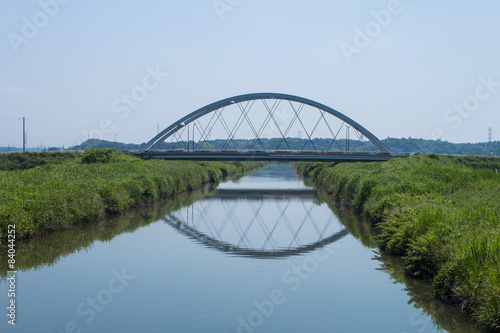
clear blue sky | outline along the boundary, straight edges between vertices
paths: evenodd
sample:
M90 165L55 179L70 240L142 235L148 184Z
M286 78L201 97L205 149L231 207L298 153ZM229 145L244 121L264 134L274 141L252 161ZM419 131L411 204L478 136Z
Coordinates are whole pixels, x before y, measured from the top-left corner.
M55 0L0 0L0 146L22 143L22 124L17 118L27 116L28 146L69 146L86 139L85 132L97 128L105 118L112 131L105 133L105 139L138 143L148 141L156 132L158 123L162 128L198 108L225 97L252 92L276 92L293 94L315 100L338 110L355 120L381 138L389 137L446 138L452 142L485 142L489 127L493 127L493 140L500 140L500 19L500 2L493 0L478 1L421 1L401 0L396 6L389 1L369 0L349 1L245 0L123 1L66 0L54 7ZM169 75L159 83L148 80L151 89L140 103L127 114L113 111L113 102L142 84L149 71L158 67ZM364 30L372 27L369 45L356 43L357 28ZM393 14L378 24L372 13L391 10ZM346 58L346 44L358 50ZM483 84L479 77L499 83ZM214 7L226 3L225 12ZM38 31L26 27L32 24Z

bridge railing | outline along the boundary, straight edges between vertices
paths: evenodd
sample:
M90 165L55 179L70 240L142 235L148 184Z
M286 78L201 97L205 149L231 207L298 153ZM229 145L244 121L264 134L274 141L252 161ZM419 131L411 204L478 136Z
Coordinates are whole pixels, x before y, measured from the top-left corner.
M137 154L150 155L168 154L175 155L209 154L232 155L245 154L243 155L252 154L257 154L301 155L337 155L341 156L345 155L352 156L408 156L409 154L391 154L384 152L377 151L373 152L348 152L332 151L310 150L247 150L243 149L237 150L224 150L220 149L210 150L203 149L195 150L178 149L174 150L145 150L129 151L129 153Z

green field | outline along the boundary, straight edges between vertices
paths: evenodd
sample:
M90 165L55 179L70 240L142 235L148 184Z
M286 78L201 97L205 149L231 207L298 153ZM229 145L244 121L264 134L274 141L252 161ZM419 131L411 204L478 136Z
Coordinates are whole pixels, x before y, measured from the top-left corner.
M455 303L465 311L470 311L477 320L490 328L500 328L500 173L500 158L452 157L432 154L396 159L382 163L360 163L335 165L331 163L297 163L298 170L312 178L315 184L327 190L339 205L344 205L367 216L377 230L376 240L381 250L404 257L408 274L432 279L436 296L447 302Z
M0 239L5 240L9 224L15 224L17 239L41 234L47 231L60 229L73 224L94 220L107 215L117 214L127 209L149 203L155 200L169 198L181 192L194 189L207 182L218 182L225 176L261 166L261 162L200 162L178 161L144 161L134 157L116 152L111 149L89 150L83 153L60 153L37 155L35 153L11 154L0 156L0 187Z

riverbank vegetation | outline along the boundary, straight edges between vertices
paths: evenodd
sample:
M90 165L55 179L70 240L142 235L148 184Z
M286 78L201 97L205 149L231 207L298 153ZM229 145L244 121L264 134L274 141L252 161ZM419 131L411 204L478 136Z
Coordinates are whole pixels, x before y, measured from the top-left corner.
M315 184L326 189L339 205L345 205L367 216L378 232L376 239L379 247L384 251L404 257L407 272L416 276L432 279L435 295L445 301L457 304L465 311L470 311L477 320L493 329L500 329L500 173L500 158L454 157L430 154L392 160L382 163L333 164L329 163L298 163L297 170L312 178Z
M0 154L0 171L6 171L24 169L29 169L38 166L49 164L60 164L74 160L80 157L81 153L77 152L42 152L38 153L34 152L26 152L24 153L16 153Z
M181 192L198 188L201 184L209 182L219 182L224 176L264 165L259 162L203 162L154 160L146 161L108 149L102 150L95 149L80 153L55 153L63 156L52 155L31 157L25 156L9 158L8 171L0 171L0 239L6 239L8 224L15 224L17 239L41 234L47 231L60 229L74 224L97 219L106 215L118 214L129 208L140 206L155 200L169 198ZM17 165L11 160L20 160Z

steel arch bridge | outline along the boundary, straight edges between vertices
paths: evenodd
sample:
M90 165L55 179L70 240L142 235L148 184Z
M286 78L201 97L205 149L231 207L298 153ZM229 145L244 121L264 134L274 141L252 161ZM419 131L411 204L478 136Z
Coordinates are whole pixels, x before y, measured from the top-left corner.
M309 160L322 161L385 161L394 156L388 147L363 126L336 110L318 102L298 96L276 93L253 93L226 98L203 107L189 114L170 125L141 147L137 155L147 158L206 160L254 160L277 161L305 161ZM216 125L226 137L216 140L212 138ZM247 129L247 138L243 140L236 136L245 125ZM305 132L305 139L289 137L295 128L300 135ZM260 108L262 115L252 118L252 111ZM318 138L320 129L324 130L322 139ZM281 107L281 116L286 113L285 120L278 115ZM198 142L194 137L196 129L198 133ZM184 135L187 129L187 139ZM354 135L350 136L352 130ZM192 135L191 141L190 126ZM232 121L227 120L232 117Z

